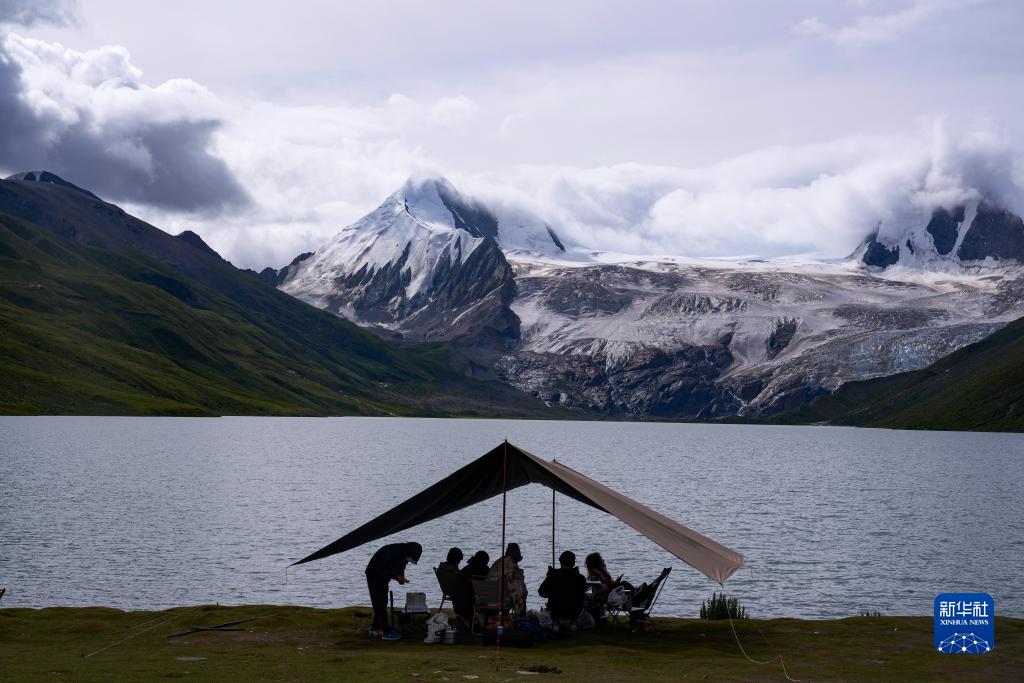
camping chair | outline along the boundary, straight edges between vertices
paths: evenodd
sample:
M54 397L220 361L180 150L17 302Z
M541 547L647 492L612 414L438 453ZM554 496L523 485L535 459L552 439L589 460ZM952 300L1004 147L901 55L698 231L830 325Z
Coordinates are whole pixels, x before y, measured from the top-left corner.
M373 616L373 611L367 612L357 610L353 612L353 617L360 622L356 629L355 633L357 636L365 629L368 633L370 622Z
M499 602L499 591L500 587L499 580L486 578L472 578L474 593L474 612L472 628L474 634L478 625L486 628L487 614L497 614L502 610L502 606ZM510 593L506 584L503 601L505 610L510 610L512 605Z
M422 592L406 592L405 597L405 605L399 617L399 623L417 628L421 625L425 626L426 618L430 616L430 611L427 605L426 594Z
M457 580L457 571L449 564L445 563L440 566L433 569L442 593L442 599L437 611L442 611L445 601L452 601L455 593Z
M649 617L667 578L671 571L671 567L666 567L652 583L647 585L642 596L640 590L636 591L633 596L633 602L629 608L629 618L631 623L643 617Z
M625 595L625 599L622 603L615 605L609 603L606 595L604 602L594 606L600 609L603 608L605 614L608 620L613 623L617 623L623 618L627 617L631 608L633 595L633 591L623 588Z

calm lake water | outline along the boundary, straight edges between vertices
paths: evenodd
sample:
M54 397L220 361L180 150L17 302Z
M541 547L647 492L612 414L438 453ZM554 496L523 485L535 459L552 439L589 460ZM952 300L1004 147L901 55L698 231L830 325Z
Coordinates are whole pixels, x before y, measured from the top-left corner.
M725 584L755 616L844 617L868 610L891 614L929 614L938 592L983 591L993 594L999 615L1024 615L1024 435L887 431L839 428L376 418L20 418L0 417L0 585L8 588L2 606L103 605L125 608L157 608L196 603L283 603L327 607L368 603L362 571L376 544L286 571L286 565L340 536L488 450L504 438L542 457L555 458L746 555L747 565ZM701 600L719 587L615 519L561 496L558 503L558 550L602 551L612 572L636 581L653 578L664 565L674 568L656 612L695 617ZM419 540L426 549L420 565L410 569L411 590L425 590L432 604L441 598L431 570L451 545L499 554L501 497L401 534L395 540ZM550 559L550 490L531 485L509 493L509 539L521 544L532 597Z

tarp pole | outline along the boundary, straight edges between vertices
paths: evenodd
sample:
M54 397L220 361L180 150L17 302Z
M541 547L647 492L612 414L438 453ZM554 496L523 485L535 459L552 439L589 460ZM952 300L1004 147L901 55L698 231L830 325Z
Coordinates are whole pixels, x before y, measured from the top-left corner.
M555 501L556 491L552 488L552 511L551 536L552 540L551 551L551 566L555 567L556 539L555 535L556 533L556 522Z
M499 600L498 621L496 632L496 670L500 669L500 643L504 621L504 597L506 578L504 569L506 550L506 511L508 443L506 438L504 443L502 463L503 474L502 481L502 526L500 556Z

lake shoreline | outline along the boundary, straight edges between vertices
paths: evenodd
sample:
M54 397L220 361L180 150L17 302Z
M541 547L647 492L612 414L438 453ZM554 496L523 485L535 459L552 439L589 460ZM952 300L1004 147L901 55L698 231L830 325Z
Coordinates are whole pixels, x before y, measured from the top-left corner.
M424 645L420 633L396 642L371 641L357 632L365 607L330 609L267 605L224 606L201 605L157 611L124 611L100 607L0 608L0 660L5 662L5 675L20 681L67 679L79 681L134 680L187 677L192 680L314 680L342 678L362 681L427 680L628 680L642 669L646 680L747 680L754 678L785 680L778 660L758 665L743 658L728 622L656 617L651 633L632 633L622 623L521 649L503 649L501 671L495 671L494 649L469 642L458 646ZM894 680L947 680L968 677L974 680L1010 680L1024 669L1024 619L997 616L995 649L987 655L940 655L932 649L932 618L879 616L824 620L758 619L735 621L736 632L748 656L760 661L781 657L793 679ZM170 638L174 634L239 620L238 631L220 632L201 631Z
M392 413L324 413L294 414L280 413L198 414L185 412L88 414L90 413L8 413L0 416L12 418L161 418L169 419L194 418L210 420L240 418L266 418L333 419L337 418L451 420L469 421L482 420L499 420L521 422L550 422L566 421L575 423L612 424L645 424L720 425L766 427L825 427L845 429L905 432L950 433L973 433L1019 435L1024 432L1024 427L1007 429L981 427L969 428L947 428L907 425L895 426L825 421L780 419L777 413L757 418L738 416L728 416L710 419L695 419L647 416L623 416L615 414L566 410L557 414L509 414L478 412L433 413L404 415Z

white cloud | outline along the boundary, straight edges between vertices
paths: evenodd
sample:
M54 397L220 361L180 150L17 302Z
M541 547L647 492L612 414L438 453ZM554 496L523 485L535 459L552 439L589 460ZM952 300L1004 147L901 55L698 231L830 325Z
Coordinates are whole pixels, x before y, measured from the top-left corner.
M246 196L225 164L212 152L223 109L217 99L207 90L190 79L172 79L152 88L142 82L142 72L132 64L128 50L116 45L80 52L55 43L9 34L0 39L0 133L0 165L14 171L46 168L66 175L68 179L114 199L139 201L180 210L209 210L245 204Z
M0 78L16 76L18 96L0 128L0 165L11 172L44 165L114 200L132 199L129 208L170 231L193 227L228 258L243 266L282 265L374 207L409 175L440 172L482 198L533 207L573 241L600 249L714 255L815 250L835 255L847 251L879 220L906 203L944 202L982 188L1015 198L1024 172L1010 142L1024 133L1018 117L1024 74L1014 67L1024 55L1013 27L1019 25L1020 4L994 0L975 10L964 3L836 3L815 6L818 17L803 21L807 4L698 3L685 10L662 2L608 2L598 12L587 2L447 5L376 3L355 6L298 0L289 17L274 3L253 1L241 16L226 4L184 0L129 14L117 0L92 0L80 26L60 29L39 25L32 30L71 45L129 44L78 52L41 40L24 50ZM205 174L160 172L197 167L231 179L251 197L251 205L213 217L195 213L215 196ZM1001 121L999 135L952 124L912 128L914 120L947 112L952 120ZM154 195L153 176L191 181ZM151 123L168 132L152 145L144 135ZM168 204L172 196L204 199L192 207ZM884 49L830 50L833 45L884 45ZM78 137L91 142L84 150L67 144ZM502 25L498 34L475 30L482 25ZM190 49L182 51L179 36L188 34ZM174 136L180 126L193 137Z
M798 35L802 36L829 37L833 34L834 30L829 26L816 17L809 17L802 20L793 27L793 32Z
M554 226L567 241L586 248L638 254L676 254L696 256L779 255L812 252L827 256L847 255L877 224L914 207L946 206L983 194L1020 211L1024 210L1020 157L989 127L956 126L940 119L926 121L916 128L896 135L854 136L825 143L767 148L705 166L687 168L630 163L590 168L525 164L505 170L455 173L400 137L401 120L388 118L389 106L371 110L335 108L292 108L266 104L232 115L232 124L224 130L221 151L254 199L253 209L213 220L163 213L141 206L133 208L168 230L195 229L226 257L245 267L281 266L301 252L315 248L382 201L410 175L446 174L460 189L487 202L506 204L532 211Z
M24 26L32 26L40 24L51 24L61 26L73 25L77 23L78 5L77 0L0 0L0 24L14 24Z
M986 128L952 128L943 120L932 120L903 135L853 137L822 144L769 148L700 168L687 169L629 164L589 169L557 167L521 167L511 174L492 174L464 180L476 193L497 200L525 205L546 218L572 242L591 248L632 253L679 254L695 256L776 255L812 252L827 256L845 256L879 223L915 207L949 206L984 194L1019 211L1023 208L1019 158L1003 139Z
M478 105L471 99L463 95L452 97L445 97L440 99L430 108L429 115L431 120L438 125L451 127L463 125L475 117L479 111Z
M401 93L393 93L387 100L388 104L398 107L402 107L411 106L415 104L413 100L407 96Z
M844 47L859 47L893 41L911 32L936 15L976 3L971 0L916 0L906 8L885 14L866 14L857 16L852 23L845 26L833 27L815 17L806 18L795 25L793 30L797 35L824 38Z
M232 107L219 139L218 149L252 199L251 208L210 218L158 210L142 205L132 205L131 210L170 232L193 228L224 256L243 267L282 266L300 253L319 246L342 227L370 210L414 172L437 173L439 169L414 145L402 140L402 131L409 121L423 118L411 101L398 106L388 101L377 107L311 106L285 106L268 103Z

